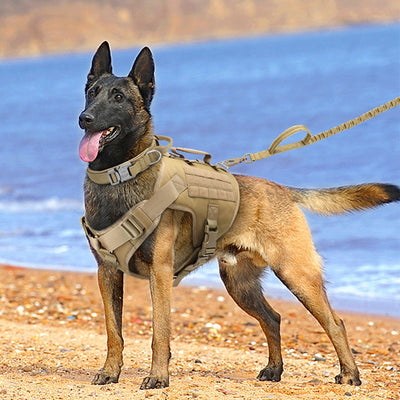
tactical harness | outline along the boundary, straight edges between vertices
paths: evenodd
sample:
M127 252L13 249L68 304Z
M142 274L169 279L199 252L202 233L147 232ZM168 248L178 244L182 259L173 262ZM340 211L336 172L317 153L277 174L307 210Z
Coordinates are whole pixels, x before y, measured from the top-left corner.
M202 151L180 148L172 148L172 138L157 135L151 147L129 161L107 170L99 171L87 170L87 175L94 183L117 185L134 178L153 164L161 163L160 173L152 196L136 205L121 218L106 229L98 231L91 228L82 216L81 222L86 235L92 246L103 260L109 265L124 272L142 278L146 277L130 272L129 261L134 253L157 226L163 213L167 208L189 212L192 216L192 243L193 251L190 257L176 268L174 279L175 287L189 273L209 260L215 253L217 240L227 232L236 218L239 205L239 190L237 180L225 170L242 162L249 163L283 152L306 146L353 127L399 105L400 96L390 101L340 125L312 136L309 130L303 125L292 126L277 137L268 149L255 153L247 153L241 157L226 160L214 165L210 163L211 155ZM299 132L306 132L305 137L300 141L287 144L280 143ZM188 161L180 152L203 155L203 161ZM168 142L168 146L159 146L160 139ZM171 148L171 153L167 152Z
M129 261L134 253L159 224L162 214L167 208L191 213L192 219L192 252L189 258L175 268L174 275L174 286L178 285L185 276L209 260L214 255L218 239L228 231L236 217L239 205L239 188L236 179L223 168L210 163L211 157L208 153L195 150L179 148L171 148L171 154L168 150L172 144L172 138L157 135L155 140L151 146L134 158L109 170L97 171L87 168L87 178L98 184L117 185L134 178L139 174L156 163L161 163L160 172L153 193L149 199L142 201L133 207L121 218L104 230L96 230L89 226L83 216L80 221L91 245L106 264L125 273L142 278L147 278L129 270ZM187 160L180 152L203 155L203 161ZM160 140L168 141L168 145L164 146L159 145Z

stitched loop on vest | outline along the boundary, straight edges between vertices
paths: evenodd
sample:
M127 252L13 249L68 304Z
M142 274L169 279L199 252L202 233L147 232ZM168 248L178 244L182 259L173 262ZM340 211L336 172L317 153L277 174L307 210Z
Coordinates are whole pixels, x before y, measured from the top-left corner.
M176 156L180 158L185 159L184 155L179 152L183 152L191 154L200 155L204 156L203 157L203 162L207 164L211 165L211 155L208 153L203 151L185 148L179 147L171 147L171 152Z

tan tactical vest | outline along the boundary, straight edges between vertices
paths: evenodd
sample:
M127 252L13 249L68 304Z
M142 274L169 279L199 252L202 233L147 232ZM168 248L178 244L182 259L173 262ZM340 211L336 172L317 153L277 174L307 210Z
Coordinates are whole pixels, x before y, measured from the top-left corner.
M167 152L172 142L170 138L157 136L157 141L148 149L130 161L108 170L98 172L88 169L88 177L97 183L115 185L133 178L156 162L161 162L160 174L151 197L137 204L120 219L106 229L99 231L93 229L86 223L84 218L81 219L82 225L93 248L107 264L124 272L142 278L146 278L129 271L129 261L134 253L157 226L163 212L168 208L190 213L192 217L192 255L174 271L174 286L178 285L183 277L212 258L215 252L217 240L228 231L236 217L239 205L239 190L237 180L221 167L209 164L211 157L208 153L187 149L171 148L173 154ZM204 161L189 161L181 155L180 151L204 155ZM169 146L160 146L158 140L169 140Z

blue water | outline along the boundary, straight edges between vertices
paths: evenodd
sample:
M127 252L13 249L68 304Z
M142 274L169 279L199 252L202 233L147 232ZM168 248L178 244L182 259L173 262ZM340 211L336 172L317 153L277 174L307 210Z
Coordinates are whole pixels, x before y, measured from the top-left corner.
M202 149L211 152L215 161L263 150L282 131L294 124L305 124L314 134L348 120L400 95L400 24L386 26L372 26L288 35L276 35L237 40L228 40L153 48L156 65L156 94L152 107L156 133L173 137L175 145ZM77 125L77 117L83 105L83 89L92 54L71 54L37 59L4 61L0 62L0 117L1 123L0 162L0 262L30 266L95 272L96 266L80 227L79 218L83 213L82 185L85 167L78 156L78 146L82 133ZM379 209L337 217L325 217L307 214L317 248L324 259L328 293L338 306L348 309L400 315L400 209L397 203ZM232 172L261 176L290 186L307 187L324 187L376 181L400 184L400 112L395 108L351 130L306 148L275 156L251 165L239 165ZM185 281L190 284L220 285L216 264L212 263L196 272ZM127 75L139 48L113 52L114 70L117 75ZM266 278L265 293L286 297L287 291L270 273Z

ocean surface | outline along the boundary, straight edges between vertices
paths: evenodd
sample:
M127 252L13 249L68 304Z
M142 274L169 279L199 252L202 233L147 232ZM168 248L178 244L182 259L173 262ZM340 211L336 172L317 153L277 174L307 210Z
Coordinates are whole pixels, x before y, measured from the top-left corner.
M278 35L158 47L152 48L156 64L156 93L152 107L156 133L173 137L175 146L203 149L211 153L215 162L265 149L285 129L296 124L304 124L315 134L353 118L400 95L400 24L384 26L363 26L307 33ZM77 124L77 118L84 104L83 89L93 53L0 61L0 263L45 268L80 271L96 271L96 264L90 252L79 223L79 217L84 213L82 185L86 167L78 155L78 146L82 133ZM376 209L349 215L330 217L307 214L317 249L324 259L328 293L335 307L351 310L400 316L400 208L397 203ZM260 176L291 186L312 188L347 185L373 181L400 184L400 108L387 112L357 127L318 143L251 164L234 167L231 172ZM211 262L194 273L183 282L192 285L221 286L216 263ZM121 77L128 73L140 48L113 52L114 72ZM289 291L269 272L265 278L265 296L290 297Z

